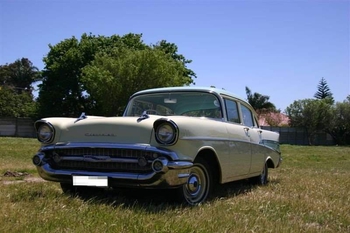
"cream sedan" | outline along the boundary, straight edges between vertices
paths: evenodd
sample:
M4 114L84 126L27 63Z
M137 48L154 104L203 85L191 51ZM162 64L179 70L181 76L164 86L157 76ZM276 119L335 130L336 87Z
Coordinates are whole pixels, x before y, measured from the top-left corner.
M143 90L132 95L122 117L102 117L82 115L78 118L44 118L35 123L38 139L43 145L33 159L39 173L43 179L60 183L64 192L73 192L82 186L107 187L172 188L182 200L191 205L204 202L211 194L216 184L251 178L259 184L266 184L268 180L268 168L277 168L282 161L279 145L279 134L259 128L256 114L251 106L245 101L224 90L212 88L184 87L174 87Z

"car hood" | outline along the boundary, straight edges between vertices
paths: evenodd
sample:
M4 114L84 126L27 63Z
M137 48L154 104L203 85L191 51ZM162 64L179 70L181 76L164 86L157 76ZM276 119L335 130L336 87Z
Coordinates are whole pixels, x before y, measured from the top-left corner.
M154 121L158 119L158 116L149 116L149 118L144 120L139 120L139 117L103 117L87 116L86 119L77 120L76 118L46 118L42 120L50 123L55 128L55 138L53 143L62 142L100 142L123 143L132 144L136 143L145 144L150 144Z

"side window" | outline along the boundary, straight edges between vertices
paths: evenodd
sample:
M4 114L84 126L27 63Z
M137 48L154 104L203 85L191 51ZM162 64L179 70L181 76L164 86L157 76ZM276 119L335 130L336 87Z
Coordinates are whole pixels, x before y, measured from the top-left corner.
M254 126L253 115L249 108L248 108L245 106L241 104L241 108L243 119L243 120L244 125L251 127L253 127Z
M228 119L228 121L236 123L240 123L240 121L238 111L237 105L236 101L230 100L225 99L226 110Z

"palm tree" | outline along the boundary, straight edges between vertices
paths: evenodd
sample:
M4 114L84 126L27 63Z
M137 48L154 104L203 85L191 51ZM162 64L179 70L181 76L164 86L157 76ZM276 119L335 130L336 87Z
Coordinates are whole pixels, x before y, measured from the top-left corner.
M26 58L16 60L14 63L12 63L7 66L8 70L9 80L8 79L10 86L12 86L19 93L23 92L24 91L31 92L32 90L31 84L36 81L38 81L40 77L40 73L38 68L34 66L30 60Z
M249 103L255 110L259 115L263 113L274 111L276 111L276 108L274 104L270 102L269 101L269 96L258 93L257 92L253 93L251 91L247 86L246 88L247 100Z

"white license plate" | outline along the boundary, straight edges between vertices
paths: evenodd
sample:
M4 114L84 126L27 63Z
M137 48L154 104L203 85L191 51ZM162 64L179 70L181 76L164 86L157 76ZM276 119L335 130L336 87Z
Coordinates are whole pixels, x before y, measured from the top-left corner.
M108 187L108 177L106 176L73 176L73 186L89 186L104 187Z

